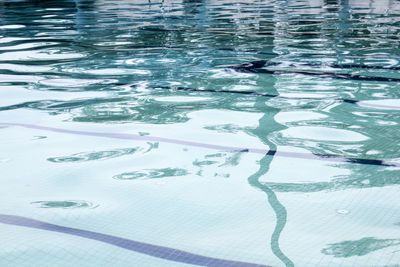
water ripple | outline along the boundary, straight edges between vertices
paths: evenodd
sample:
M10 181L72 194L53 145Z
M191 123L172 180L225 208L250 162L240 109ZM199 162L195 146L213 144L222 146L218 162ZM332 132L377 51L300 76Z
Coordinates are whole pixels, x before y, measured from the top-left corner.
M94 205L94 204L88 201L80 200L66 200L64 201L39 201L31 202L31 204L32 204L39 208L52 208L71 209L75 209L88 208L92 209L98 207L98 205Z
M97 160L104 160L118 157L132 154L136 152L141 150L142 149L138 147L136 148L132 148L118 149L105 151L85 152L78 153L67 156L56 157L48 158L47 160L51 162L58 163L82 162Z
M131 172L127 172L123 173L113 176L114 179L121 180L137 180L156 179L169 177L184 176L188 174L188 171L184 169L176 168L163 168L161 169L148 169L137 171Z
M1 128L2 175L10 181L2 187L6 190L15 183L28 184L24 179L35 179L44 175L42 167L35 168L34 176L20 176L15 164L31 166L45 152L34 148L54 145L46 166L52 174L61 166L52 163L98 163L100 173L103 161L140 154L147 163L140 168L117 170L108 183L130 183L115 180L134 180L145 183L162 183L179 176L171 187L180 199L185 192L172 187L195 181L183 177L190 174L230 176L218 188L216 199L211 193L222 179L210 179L210 183L196 184L196 192L211 192L207 199L199 197L199 207L209 198L215 204L227 205L223 200L245 191L250 202L233 202L235 213L242 217L227 216L211 229L199 228L204 240L220 236L217 230L223 228L224 238L218 245L230 257L246 257L270 264L291 266L340 264L350 267L356 260L359 265L387 265L385 257L396 263L400 256L378 253L386 248L398 245L398 239L378 235L388 229L364 220L360 228L357 209L344 205L350 202L356 205L358 195L372 202L382 201L382 206L391 207L396 196L390 190L399 186L400 147L399 138L400 2L395 0L379 1L325 1L201 0L69 1L0 1L0 122L8 128ZM156 239L170 223L186 233L185 242L197 250L189 219L179 226L179 216L162 217L162 223L153 216L143 216L142 230L146 231L154 223L161 225L160 231L148 231L148 239ZM82 200L32 201L34 207L67 209L96 207L92 203ZM321 235L317 227L336 227L344 233L351 232L354 238L340 242L337 234ZM65 228L6 215L5 221L61 229ZM0 264L24 265L24 252L0 259ZM166 159L175 161L181 154L188 169L160 166ZM344 217L332 212L336 220L321 220L324 210L339 210L353 211ZM162 259L186 262L181 252L167 249ZM79 143L91 137L97 146L89 151L79 150ZM72 134L78 137L75 149L61 139L63 134ZM111 148L101 140L127 142L127 148ZM246 237L229 232L247 225L253 228ZM242 211L255 212L250 224L244 224ZM121 210L116 230L131 217ZM305 218L306 213L319 205L322 211ZM51 187L43 186L35 194L47 195ZM20 198L8 198L6 204L13 208ZM191 255L194 263L201 258L203 263L213 259ZM143 245L131 242L130 249L140 251ZM96 239L101 237L99 233L79 231ZM50 131L52 136L42 139L41 131ZM92 184L100 193L106 184ZM319 164L332 171L331 175L318 168ZM212 155L203 155L204 149L213 149ZM123 240L108 236L110 243ZM96 218L101 223L110 213ZM128 147L137 140L141 147ZM232 262L214 261L215 266ZM228 211L229 205L222 210L214 209L218 213ZM158 254L153 245L149 255ZM364 229L372 234L363 238ZM163 242L171 242L167 233ZM235 241L244 246L236 249ZM60 125L53 128L39 125ZM321 261L316 263L307 254ZM304 175L311 170L315 176ZM23 126L25 130L8 126ZM389 197L380 198L379 192ZM131 130L140 134L127 134ZM243 255L236 253L244 248Z

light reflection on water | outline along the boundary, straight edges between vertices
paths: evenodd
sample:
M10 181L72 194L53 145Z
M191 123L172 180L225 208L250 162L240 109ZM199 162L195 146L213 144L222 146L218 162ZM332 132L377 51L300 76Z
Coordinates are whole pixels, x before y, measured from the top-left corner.
M350 158L400 163L398 82L400 65L399 35L400 5L398 1L313 0L273 1L192 0L74 1L0 1L0 122L23 123L81 131L129 133L234 147L254 148L324 155L338 155ZM400 233L396 205L400 171L398 167L277 157L272 154L263 156L242 152L218 151L153 142L117 140L100 137L71 135L10 126L1 128L2 213L44 219L50 222L91 229L213 257L277 266L336 265L384 266L400 262L398 251ZM1 250L0 265L43 264L47 257L28 259L22 255L11 254ZM117 266L126 266L126 262L140 262L140 266L174 264L168 261L154 262L128 253L123 257L112 257ZM65 265L62 252L53 251L59 267ZM105 256L90 259L94 267L105 261ZM73 251L74 259L82 258L71 246L62 249ZM266 62L257 68L250 67L250 62ZM45 244L38 244L33 250L46 250ZM10 244L22 242L9 236Z

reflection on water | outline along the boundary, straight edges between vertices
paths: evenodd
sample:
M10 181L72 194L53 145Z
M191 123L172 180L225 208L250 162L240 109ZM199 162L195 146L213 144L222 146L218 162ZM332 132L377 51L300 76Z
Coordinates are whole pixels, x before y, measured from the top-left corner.
M324 181L318 182L294 183L284 183L266 182L265 184L272 188L275 192L300 192L309 193L323 191L332 191L352 189L356 188L363 189L395 185L400 184L400 180L398 178L400 174L400 169L390 169L382 167L370 166L361 166L350 164L348 165L340 165L339 168L343 168L351 171L351 175L339 175L335 177L328 182Z
M180 123L187 121L188 119L186 115L187 111L198 109L202 106L183 104L167 104L161 103L147 99L139 99L135 100L133 99L129 101L121 101L111 104L107 103L94 105L88 105L73 113L78 113L72 120L79 122L115 123L130 122L149 122L157 124Z
M141 0L127 1L93 0L33 1L0 1L0 122L19 123L69 129L81 136L67 137L68 130L45 133L34 127L26 128L1 127L0 154L4 189L2 203L15 208L30 202L40 208L51 208L62 219L67 209L98 207L84 200L48 201L33 201L39 199L52 199L59 194L64 199L101 199L96 220L87 216L88 224L107 224L112 217L116 233L134 234L143 240L206 254L215 251L214 256L276 266L328 265L353 266L355 258L360 265L389 265L400 261L399 256L392 251L399 243L400 231L387 227L400 220L394 216L375 223L370 222L368 203L379 202L386 214L394 214L392 204L399 200L393 189L398 187L400 171L396 164L384 165L380 161L400 163L399 68L400 1L391 0L380 1L332 0L247 1L225 0ZM189 146L185 141L162 143L162 137L218 146L269 149L269 153L261 157L247 152L209 151L210 145ZM279 157L279 152L330 155L366 160L359 164L355 161L335 162ZM20 266L23 258L6 255L0 251L0 264ZM139 134L143 139L131 140L99 138L118 134ZM168 187L168 192L152 186L151 179L181 177L186 179L161 179ZM137 258L128 258L145 266L158 266ZM27 176L18 165L31 167L32 174ZM222 214L217 223L210 224L215 213ZM345 217L339 212L349 209L349 205L355 205ZM52 164L88 162L95 168L82 164ZM34 190L29 190L30 181L35 181ZM123 229L122 221L129 225L130 230ZM35 209L45 216L46 209ZM343 231L339 237L335 230L339 228ZM9 196L9 192L25 198ZM164 207L169 202L174 208ZM122 260L118 266L127 266Z
M122 156L129 155L141 150L141 148L137 147L139 148L128 148L111 150L105 151L87 152L83 152L70 155L69 156L53 157L47 159L48 161L56 163L81 162L83 162L95 160L102 160L119 157Z
M157 169L143 170L131 172L127 172L123 173L113 176L114 179L123 180L129 180L148 179L155 179L159 178L172 177L183 176L188 174L188 171L184 169L174 168L164 168L162 169Z
M79 200L67 200L65 201L39 201L31 202L31 204L33 204L39 208L59 208L64 209L91 208L95 208L98 206L93 205L93 203L87 201Z
M392 246L396 246L400 245L400 239L378 239L371 237L366 237L359 240L353 241L344 241L339 243L333 244L329 244L328 248L323 248L322 253L329 255L333 255L335 257L343 257L345 258L355 256L362 256L377 250Z

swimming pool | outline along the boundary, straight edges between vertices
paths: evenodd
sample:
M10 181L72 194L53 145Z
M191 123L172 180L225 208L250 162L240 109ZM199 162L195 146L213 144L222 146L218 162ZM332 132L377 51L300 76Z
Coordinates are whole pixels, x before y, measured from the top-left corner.
M311 0L305 1L169 0L93 1L0 1L0 234L3 244L0 250L0 266L400 266L400 216L399 212L400 156L399 43L400 1Z

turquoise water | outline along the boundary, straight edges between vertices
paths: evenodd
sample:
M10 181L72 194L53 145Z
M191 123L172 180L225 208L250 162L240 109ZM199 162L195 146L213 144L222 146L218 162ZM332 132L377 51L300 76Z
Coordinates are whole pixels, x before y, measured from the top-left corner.
M400 157L400 87L400 1L315 0L305 1L168 0L102 1L4 1L0 2L0 185L0 266L256 266L400 266L400 215L399 211Z

